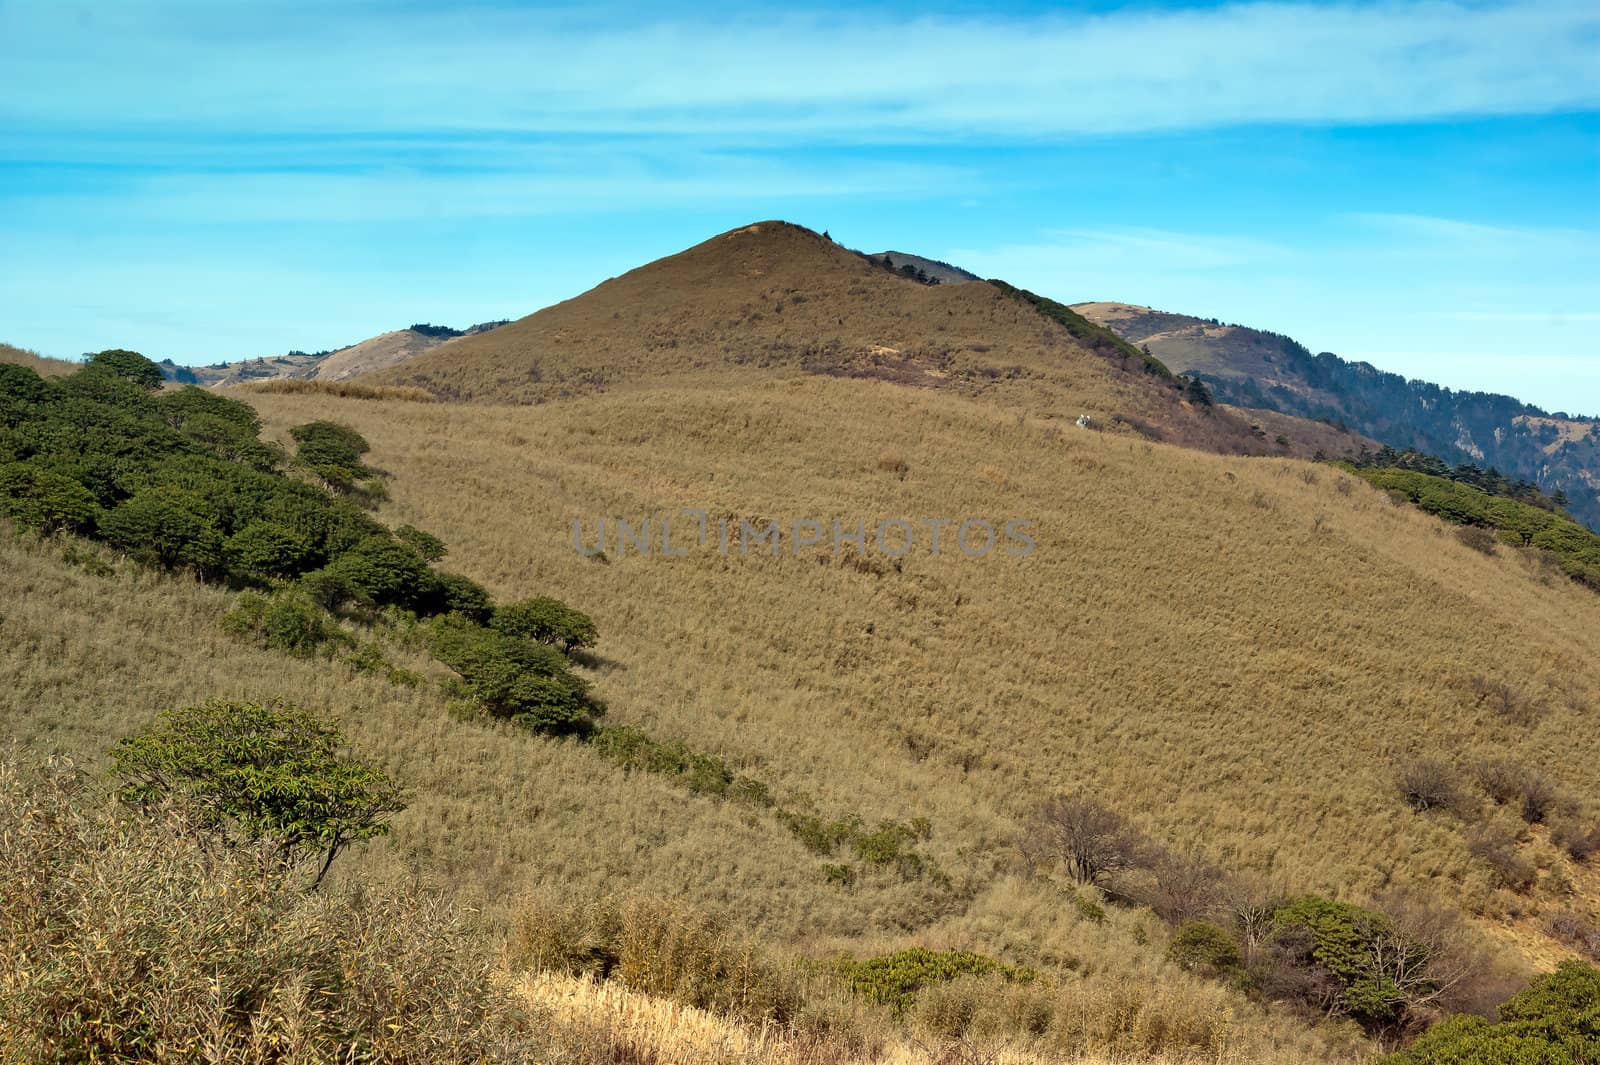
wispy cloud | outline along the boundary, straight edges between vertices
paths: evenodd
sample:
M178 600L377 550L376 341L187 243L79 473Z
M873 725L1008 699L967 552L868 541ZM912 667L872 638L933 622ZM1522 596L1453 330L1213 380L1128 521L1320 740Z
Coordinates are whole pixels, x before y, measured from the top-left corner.
M981 272L988 270L993 274L1043 274L1069 268L1082 273L1108 272L1119 268L1166 272L1207 271L1253 264L1259 266L1290 254L1289 248L1267 240L1241 235L1222 235L1136 227L1104 227L1089 229L1061 229L1044 232L1038 242L990 248L957 248L949 252L953 259Z
M437 10L357 4L246 5L135 0L115 5L7 4L0 8L0 59L9 71L0 119L28 130L63 124L102 128L229 128L245 122L254 131L492 131L759 138L777 135L910 140L1049 136L1205 127L1246 122L1360 122L1548 112L1600 104L1600 64L1594 63L1600 8L1567 0L1337 4L1247 3L1215 8L969 17L828 11L752 16L628 12L626 17L495 7Z
M848 168L729 154L663 161L631 156L529 161L525 170L425 169L403 166L373 167L347 172L293 171L202 171L121 175L111 182L90 181L67 187L52 181L0 198L13 213L12 226L25 216L49 220L66 211L81 223L95 219L158 222L365 222L431 218L527 218L585 210L739 203L760 204L764 209L780 202L891 194L911 195L959 192L969 179L960 168L932 164L865 161Z

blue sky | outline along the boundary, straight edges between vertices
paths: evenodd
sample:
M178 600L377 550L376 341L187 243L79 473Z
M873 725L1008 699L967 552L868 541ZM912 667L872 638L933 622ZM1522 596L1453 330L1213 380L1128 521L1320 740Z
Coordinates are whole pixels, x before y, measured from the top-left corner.
M1069 301L1112 298L1275 329L1308 345L1456 387L1505 391L1551 409L1600 413L1600 8L1568 2L1165 5L789 4L779 14L735 6L345 3L0 2L0 339L61 356L118 345L190 363L336 346L419 320L456 325L523 314L747 221L779 217L815 227L858 249L917 251Z

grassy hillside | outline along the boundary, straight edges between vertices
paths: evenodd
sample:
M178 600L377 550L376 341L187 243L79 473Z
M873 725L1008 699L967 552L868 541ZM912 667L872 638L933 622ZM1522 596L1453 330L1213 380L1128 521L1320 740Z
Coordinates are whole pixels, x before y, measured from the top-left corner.
M162 362L163 372L171 381L211 388L284 380L316 380L338 382L399 363L463 337L489 331L503 322L488 322L462 330L420 323L406 329L390 331L344 347L311 354L300 352L199 366L179 366L169 360Z
M1192 405L1164 372L1150 373L1142 353L1066 309L1008 287L981 283L928 285L906 278L797 225L772 220L737 229L603 283L587 293L506 326L363 378L363 383L420 386L447 400L530 403L665 383L739 383L795 373L886 382L990 400L1034 415L1072 420L1084 415L1121 432L1140 432L1216 451L1273 454L1237 414Z
M27 349L20 348L7 344L0 344L0 363L25 366L46 377L55 377L64 376L75 371L79 367L78 363L66 360L49 358Z
M722 387L639 387L532 407L427 403L302 392L245 396L286 449L305 443L290 427L337 421L366 437L377 519L428 529L450 547L444 565L485 585L499 603L544 594L583 606L600 625L598 646L574 657L609 708L606 720L761 782L774 805L721 798L686 772L626 771L602 743L550 739L465 716L418 633L401 625L380 635L391 664L423 679L394 683L353 656L296 659L224 633L231 592L146 570L82 542L0 535L0 716L30 752L65 750L97 768L113 740L145 726L159 709L213 698L286 699L341 721L355 746L414 791L392 834L334 866L334 889L422 881L450 888L511 937L506 975L551 995L529 960L620 935L620 953L641 948L621 910L583 909L615 893L663 895L699 914L720 910L767 951L814 966L914 947L976 952L1041 974L1026 994L955 981L894 1023L880 1011L863 1023L897 1034L1004 1029L1034 1054L1141 1053L1253 1062L1361 1060L1372 1049L1347 1022L1313 1028L1167 956L1174 929L1142 902L1120 904L1038 866L1019 843L1044 796L1084 793L1126 816L1151 843L1207 863L1205 878L1253 900L1317 893L1390 907L1405 893L1466 914L1507 970L1552 966L1600 903L1594 869L1562 841L1595 821L1599 771L1583 746L1600 694L1600 598L1513 549L1485 555L1436 520L1327 465L1206 454L1029 416L947 391L800 372ZM924 532L903 559L815 550L719 555L714 539L677 557L608 548L603 559L574 551L573 521L592 545L597 521L674 519L673 544L686 545L687 507L736 522L1026 521L1035 545L1030 555L934 553ZM849 846L818 854L807 839L851 819L916 825L918 863L874 863ZM1485 794L1480 762L1499 764L1522 791ZM641 978L634 990L683 1000L679 984Z
M1077 305L1077 311L1155 354L1175 370L1204 379L1222 400L1245 407L1268 408L1299 417L1333 421L1398 449L1413 449L1457 463L1494 468L1513 478L1530 480L1547 493L1564 492L1573 514L1593 528L1600 528L1600 421L1560 413L1553 415L1508 396L1452 390L1323 353L1315 355L1288 336L1129 304L1095 303Z
M1490 559L1458 542L1439 521L1401 507L1342 472L1286 462L1218 458L1071 429L1063 434L937 394L855 383L795 379L737 393L644 392L531 409L345 403L308 397L253 397L271 426L338 413L367 434L398 479L389 517L435 530L455 545L454 563L505 597L538 587L590 608L608 636L599 688L619 718L760 769L777 787L807 790L826 806L933 820L933 853L963 875L987 882L1033 795L1084 786L1135 817L1159 840L1191 840L1232 869L1356 898L1407 885L1496 917L1533 913L1469 849L1465 824L1409 812L1394 787L1396 765L1415 755L1444 754L1466 775L1475 758L1498 756L1541 767L1572 797L1597 794L1596 768L1568 740L1590 726L1600 686L1600 600L1514 552ZM671 517L684 507L789 520L988 515L1033 520L1039 549L1030 559L908 557L901 570L790 558L612 558L609 563L574 558L570 522L617 518ZM1540 706L1536 721L1502 720L1476 695L1479 679L1508 683ZM890 451L904 455L905 477L879 468ZM1537 838L1524 849L1542 864L1548 857Z

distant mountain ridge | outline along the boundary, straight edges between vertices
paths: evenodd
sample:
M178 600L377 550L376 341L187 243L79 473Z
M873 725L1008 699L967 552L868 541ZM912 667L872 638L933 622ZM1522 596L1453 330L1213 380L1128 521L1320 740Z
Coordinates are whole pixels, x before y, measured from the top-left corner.
M418 322L405 329L390 331L344 347L311 354L296 351L277 356L246 359L200 367L179 366L170 359L158 363L169 380L211 388L282 378L331 381L341 381L403 362L452 341L485 332L504 325L506 321L492 321L461 329Z
M1220 401L1335 422L1393 447L1432 454L1453 464L1472 464L1531 482L1548 494L1562 493L1570 513L1593 529L1600 529L1600 419L1548 412L1507 395L1456 390L1389 372L1327 352L1315 354L1292 338L1271 332L1124 303L1098 302L1073 305L1076 311L1151 352L1174 370L1205 381Z

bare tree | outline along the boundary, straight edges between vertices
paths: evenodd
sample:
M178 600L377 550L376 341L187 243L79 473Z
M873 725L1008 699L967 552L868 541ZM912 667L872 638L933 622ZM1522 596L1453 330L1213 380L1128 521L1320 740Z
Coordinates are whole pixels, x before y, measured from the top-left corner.
M1030 865L1041 860L1058 860L1074 879L1087 884L1101 884L1112 874L1135 863L1144 846L1138 834L1121 815L1102 804L1083 795L1061 795L1049 800L1040 807L1031 820L1022 842L1022 849Z

